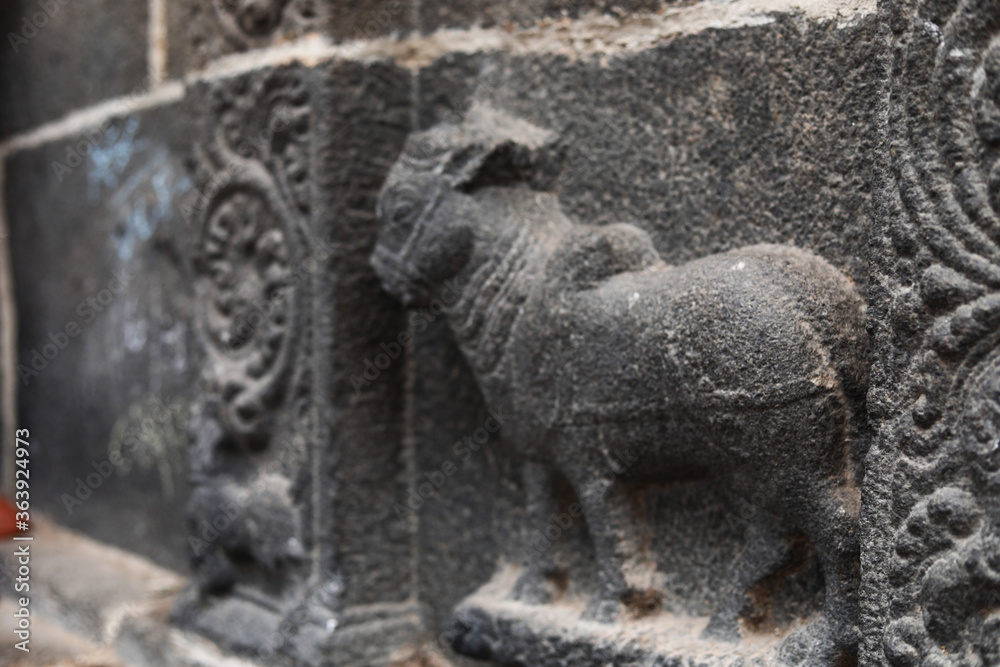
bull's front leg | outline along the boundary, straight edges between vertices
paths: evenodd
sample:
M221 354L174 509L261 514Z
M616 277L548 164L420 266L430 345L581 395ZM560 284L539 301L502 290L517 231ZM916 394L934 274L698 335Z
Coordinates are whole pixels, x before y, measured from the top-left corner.
M584 610L584 619L608 623L618 620L623 609L623 603L632 593L624 575L625 562L632 554L630 548L631 521L628 498L621 480L598 459L587 456L585 449L588 445L592 446L596 439L580 442L581 450L563 460L562 466L580 502L593 544L599 580L599 589Z
M513 598L527 603L542 604L549 602L552 596L548 581L559 574L559 570L555 562L553 545L549 543L533 544L530 538L523 548L523 571L515 584L512 594ZM550 467L530 461L525 463L523 471L523 481L525 488L529 536L544 530L551 516L556 510L554 473Z

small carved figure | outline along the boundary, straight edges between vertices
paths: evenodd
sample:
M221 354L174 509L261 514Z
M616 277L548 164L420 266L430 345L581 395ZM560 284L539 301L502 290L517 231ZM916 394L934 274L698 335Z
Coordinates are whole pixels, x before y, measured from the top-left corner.
M567 479L582 506L597 559L601 587L584 612L587 618L612 622L626 604L648 598L627 581L627 562L637 548L630 537L628 483L712 477L808 537L821 562L826 589L823 617L809 627L809 643L823 642L839 653L856 652L860 545L858 535L860 461L865 449L864 404L869 363L864 304L851 281L822 258L788 245L755 245L673 266L665 265L646 232L631 224L592 226L575 223L563 213L556 197L528 187L538 156L547 154L550 133L497 111L477 106L461 125L442 125L411 135L379 198L380 235L371 261L386 290L410 306L428 302L450 278L464 286L461 296L446 308L448 321L489 405L511 406L516 423L504 436L524 455L529 515L542 526L553 511L555 475ZM762 539L751 545L734 571L739 594L722 605L707 632L734 639L746 591L780 566L784 556ZM556 564L543 556L528 562L514 593L524 601L545 602ZM632 452L636 462L615 478L605 475L613 451Z

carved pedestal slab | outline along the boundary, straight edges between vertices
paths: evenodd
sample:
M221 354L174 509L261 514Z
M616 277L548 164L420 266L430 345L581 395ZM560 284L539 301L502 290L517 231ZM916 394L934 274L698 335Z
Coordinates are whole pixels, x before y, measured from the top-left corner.
M565 599L543 606L528 604L511 599L518 573L517 568L508 568L498 573L494 580L466 599L456 608L452 626L441 639L460 653L504 665L529 664L562 665L589 664L611 664L624 666L675 665L691 666L704 665L750 666L772 664L783 633L762 633L740 643L722 642L703 636L709 617L654 612L611 624L580 621L587 600L582 597Z

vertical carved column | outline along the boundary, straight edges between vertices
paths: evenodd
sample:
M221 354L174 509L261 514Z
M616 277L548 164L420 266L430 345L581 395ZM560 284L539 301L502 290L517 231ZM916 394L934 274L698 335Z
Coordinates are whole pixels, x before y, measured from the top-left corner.
M309 364L316 254L325 250L312 237L314 202L310 157L315 121L311 98L315 95L304 72L289 68L228 80L193 91L205 108L205 138L194 147L198 191L185 211L191 229L196 280L196 323L207 362L203 370L203 399L191 427L193 492L189 512L191 554L197 577L201 608L190 616L198 628L240 651L265 655L285 645L293 628L280 623L316 576L310 556L314 543L311 471L319 455L313 366ZM213 614L240 614L246 622L234 637L231 624L213 622Z
M197 191L186 209L194 245L198 331L206 359L201 400L191 427L193 497L189 511L190 541L197 582L176 618L233 650L276 664L319 664L359 660L382 665L414 648L422 627L415 602L412 534L391 509L405 498L404 398L406 354L395 342L407 327L402 311L383 294L368 262L375 236L374 203L376 194L409 129L409 74L392 66L330 63L310 68L295 66L257 72L197 87L190 92L204 110L204 133L193 149ZM391 366L378 366L378 378L367 375L365 361L377 358L390 342L398 348Z
M872 235L871 317L876 355L869 406L879 428L867 470L865 527L870 543L863 565L865 571L862 664L891 666L993 664L1000 662L1000 310L1000 46L1000 3L990 0L915 1L884 3L890 62L880 121L885 130L885 156L881 171L880 205Z

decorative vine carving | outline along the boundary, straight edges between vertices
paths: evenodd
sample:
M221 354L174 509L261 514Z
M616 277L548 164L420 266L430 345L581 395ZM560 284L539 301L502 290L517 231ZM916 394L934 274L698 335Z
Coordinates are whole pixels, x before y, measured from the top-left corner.
M198 193L186 216L195 228L196 324L205 356L203 397L193 416L191 452L193 483L189 512L194 563L201 592L226 592L239 582L235 561L251 559L265 580L283 576L282 564L302 561L304 536L300 502L303 443L307 420L301 416L307 367L302 333L308 329L306 299L309 286L297 270L303 258L312 202L308 174L308 141L312 120L308 90L294 68L258 73L200 88L210 110L205 140L194 145L194 164ZM297 425L280 447L273 444L281 420L295 420Z
M302 256L303 236L311 203L307 177L306 142L310 123L308 95L294 73L281 70L261 79L241 78L214 90L214 110L218 119L213 138L200 152L200 182L204 183L197 255L199 324L210 360L208 370L210 390L218 400L222 422L231 435L253 445L267 439L270 421L283 399L293 373L298 333L302 330L301 286L293 280L292 264Z
M228 40L236 47L241 49L257 47L267 43L280 28L285 28L284 32L300 32L315 26L319 15L317 0L212 0L211 4Z
M873 244L873 296L876 360L870 410L883 424L873 448L866 483L877 516L870 519L876 552L882 560L868 584L874 622L868 642L869 654L878 664L954 666L997 664L1000 656L1000 520L996 499L1000 483L1000 145L1000 48L994 39L1000 34L1000 3L992 0L886 2L892 57L883 122L887 135L886 189Z

